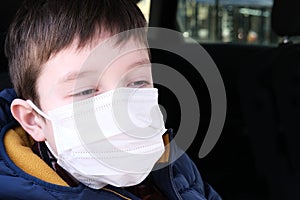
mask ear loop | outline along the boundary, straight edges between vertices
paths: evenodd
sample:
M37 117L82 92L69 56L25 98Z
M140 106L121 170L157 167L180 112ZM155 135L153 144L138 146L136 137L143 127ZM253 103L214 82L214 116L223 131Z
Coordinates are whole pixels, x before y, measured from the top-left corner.
M30 100L26 100L27 103L39 114L46 119L51 121L51 118L42 111Z
M39 114L46 119L50 121L51 121L51 118L42 111L30 100L26 100L26 101L32 108L33 109ZM46 140L45 143L49 150L56 159L58 158L57 154L55 153L50 145Z
M54 151L46 139L45 143L48 149L55 158L58 159L58 156Z

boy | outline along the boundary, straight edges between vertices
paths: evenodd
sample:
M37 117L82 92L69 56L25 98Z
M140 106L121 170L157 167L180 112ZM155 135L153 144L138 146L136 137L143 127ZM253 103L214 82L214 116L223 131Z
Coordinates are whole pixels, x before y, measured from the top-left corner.
M146 44L144 27L146 23L139 9L129 0L50 0L25 2L18 12L7 35L6 48L14 90L5 90L1 92L1 103L0 180L1 184L0 197L4 199L177 199L221 199L209 185L203 183L200 175L192 161L184 154L176 160L171 162L172 155L179 151L175 145L168 145L169 139L172 135L171 130L166 131L163 125L162 117L157 104L157 91L153 87L149 57Z

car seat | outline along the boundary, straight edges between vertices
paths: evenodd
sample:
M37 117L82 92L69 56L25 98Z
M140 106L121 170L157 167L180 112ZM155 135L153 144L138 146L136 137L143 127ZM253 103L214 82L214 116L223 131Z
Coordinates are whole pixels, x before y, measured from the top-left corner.
M239 88L247 132L252 145L253 153L256 160L256 167L260 175L264 177L268 187L270 199L295 199L297 191L300 187L300 158L299 154L300 150L300 128L298 120L300 119L300 45L292 40L293 36L300 36L300 24L298 20L300 16L300 2L296 0L274 0L271 18L272 29L278 35L282 37L282 41L274 48L255 55L248 64L241 67L240 75Z

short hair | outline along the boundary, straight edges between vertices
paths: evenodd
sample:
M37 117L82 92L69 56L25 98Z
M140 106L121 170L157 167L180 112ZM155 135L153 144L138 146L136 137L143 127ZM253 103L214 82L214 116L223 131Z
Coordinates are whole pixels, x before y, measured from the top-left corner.
M40 104L36 84L43 65L54 55L71 45L75 39L78 40L78 49L82 48L90 44L105 31L113 35L132 29L143 28L146 26L146 21L142 13L135 3L131 0L36 0L26 0L19 9L8 31L5 44L5 53L8 59L10 76L15 90L19 97L25 99L30 99L38 105ZM139 33L135 32L140 37Z

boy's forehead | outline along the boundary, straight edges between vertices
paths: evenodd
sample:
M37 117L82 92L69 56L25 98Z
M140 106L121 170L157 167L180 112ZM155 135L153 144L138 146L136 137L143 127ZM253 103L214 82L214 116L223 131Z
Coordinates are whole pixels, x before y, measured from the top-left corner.
M148 50L145 45L137 41L133 39L133 38L123 43L117 44L113 42L107 41L100 43L97 47L93 49L84 62L81 67L80 71L97 71L99 76L113 66L117 66L117 68L124 68L122 69L128 68L128 70L131 66L142 65L150 62L149 57Z
M148 51L146 44L132 37L125 41L118 41L117 36L103 35L94 40L82 47L78 45L78 41L76 40L69 46L66 48L51 56L49 60L45 64L45 66L54 65L59 65L75 62L82 65L91 65L93 61L100 63L106 63L113 62L117 58L131 52L136 51ZM74 55L76 58L78 59L74 59Z
M132 37L128 40L121 43L116 43L116 37L111 37L102 39L104 38L98 40L98 45L93 48L89 45L84 46L86 47L78 48L76 41L69 47L59 52L48 61L45 65L44 70L44 74L55 74L60 77L58 82L63 82L67 80L71 80L75 79L79 74L84 75L86 72L98 74L107 69L112 63L119 62L119 60L126 61L133 64L138 63L145 63L150 62L149 59L148 50L145 44L143 44Z
M80 78L96 76L94 77L101 77L101 74L107 72L113 66L117 66L121 70L129 70L137 66L143 66L148 65L149 67L150 62L149 58L148 53L145 49L139 49L137 50L129 51L119 55L111 53L112 54L106 56L102 54L99 58L96 53L88 56L83 65L79 66L81 67L72 69L62 76L60 82L62 83L75 80L80 77ZM108 52L103 52L106 53Z

